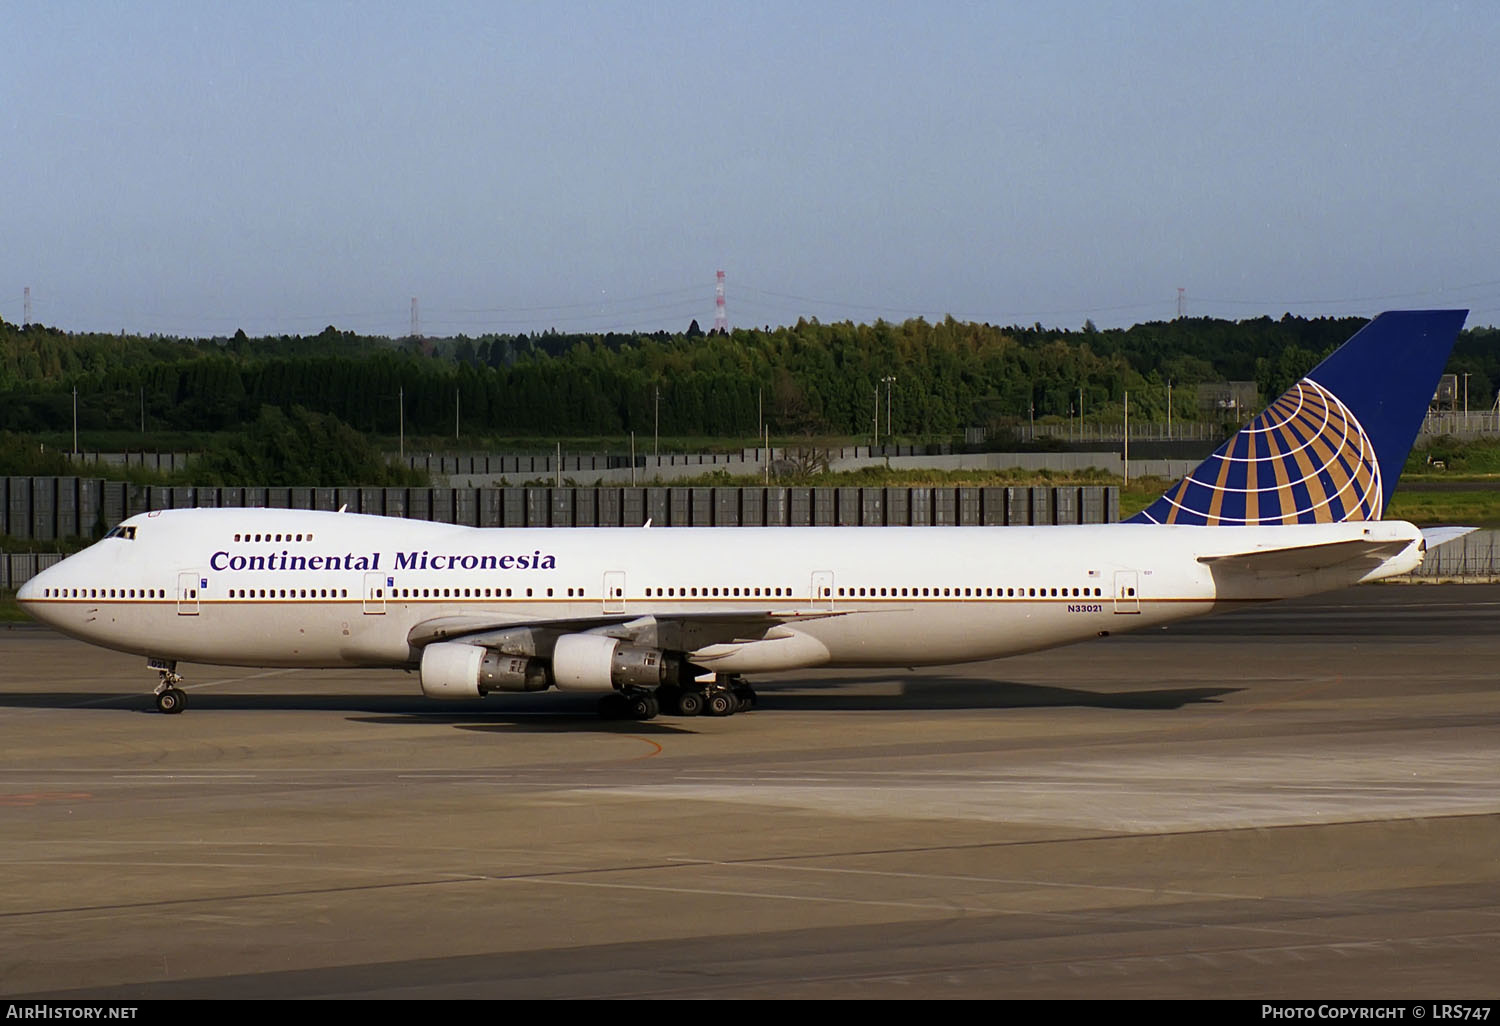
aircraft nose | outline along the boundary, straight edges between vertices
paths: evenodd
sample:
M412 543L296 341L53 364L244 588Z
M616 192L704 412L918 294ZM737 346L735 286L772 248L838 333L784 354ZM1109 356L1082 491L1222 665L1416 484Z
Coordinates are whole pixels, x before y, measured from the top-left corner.
M55 578L52 567L40 572L21 585L16 594L18 603L29 616L44 623L51 623L50 619L46 614L48 607L42 600L48 585L49 574Z

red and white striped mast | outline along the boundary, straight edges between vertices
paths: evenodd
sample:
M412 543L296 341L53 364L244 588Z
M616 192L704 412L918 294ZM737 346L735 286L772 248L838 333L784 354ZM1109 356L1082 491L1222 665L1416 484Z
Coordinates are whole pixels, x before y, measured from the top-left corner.
M715 301L716 311L714 325L714 331L720 333L727 334L727 317L725 305L725 274L724 270L718 270L716 278Z

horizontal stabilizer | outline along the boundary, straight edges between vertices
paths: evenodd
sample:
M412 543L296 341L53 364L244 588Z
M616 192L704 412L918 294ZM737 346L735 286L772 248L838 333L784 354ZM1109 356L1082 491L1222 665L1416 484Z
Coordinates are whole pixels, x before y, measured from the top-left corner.
M1411 544L1410 540L1402 538L1381 540L1360 538L1319 544L1215 555L1199 556L1198 561L1217 571L1237 572L1259 577L1293 576L1360 563L1368 564L1372 568L1399 554Z
M1427 551L1476 531L1479 528L1471 527L1434 527L1432 528L1422 528L1421 531Z

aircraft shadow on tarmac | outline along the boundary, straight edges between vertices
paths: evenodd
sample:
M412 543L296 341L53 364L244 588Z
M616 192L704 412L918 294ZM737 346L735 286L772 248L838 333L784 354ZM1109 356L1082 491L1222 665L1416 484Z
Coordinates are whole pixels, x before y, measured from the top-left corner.
M1189 687L1140 690L1102 691L955 676L924 676L912 679L887 675L870 681L847 678L784 679L757 684L759 709L775 712L942 710L1072 707L1149 711L1169 711L1216 701L1241 689L1229 687ZM607 731L655 729L676 730L690 721L666 714L654 721L602 721L597 718L595 695L497 695L481 701L437 702L416 694L251 694L217 691L189 692L186 716L204 712L328 711L352 714L355 721L389 725L446 722L465 727L533 726L550 730L587 724ZM0 708L74 709L159 715L150 695L103 692L0 692ZM873 695L864 688L873 683L882 691Z
M901 685L899 693L870 694L861 692L847 680L821 679L800 681L784 680L756 686L764 706L800 710L869 710L894 709L917 710L1029 708L1042 707L1084 707L1150 711L1179 709L1188 705L1217 702L1220 697L1243 689L1227 687L1193 687L1110 692L1008 681L987 681L957 676L924 676L911 680L891 676L878 683Z

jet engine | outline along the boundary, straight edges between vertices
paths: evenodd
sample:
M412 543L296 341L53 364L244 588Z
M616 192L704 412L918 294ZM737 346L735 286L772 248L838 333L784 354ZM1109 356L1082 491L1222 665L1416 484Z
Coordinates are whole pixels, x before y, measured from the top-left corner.
M586 691L608 691L627 686L652 688L662 683L668 673L668 661L661 650L625 645L616 639L594 634L567 634L558 639L553 650L552 673L555 685L561 690Z
M518 692L541 691L555 685L559 690L609 692L628 687L651 688L691 673L682 662L657 649L627 645L616 639L594 634L566 634L555 640L550 662L533 656L508 654L481 646L458 642L435 642L423 648L420 669L421 689L427 697L441 699L475 699L492 692Z
M429 644L423 651L420 669L421 689L427 697L439 699L470 699L482 697L491 692L524 692L545 690L551 684L545 662L534 658L508 655L479 646L455 642Z

